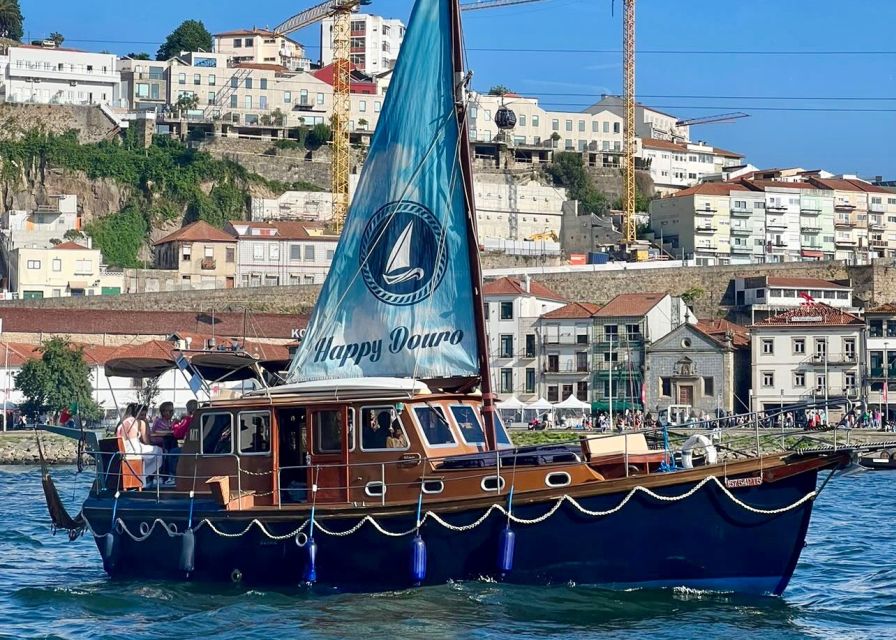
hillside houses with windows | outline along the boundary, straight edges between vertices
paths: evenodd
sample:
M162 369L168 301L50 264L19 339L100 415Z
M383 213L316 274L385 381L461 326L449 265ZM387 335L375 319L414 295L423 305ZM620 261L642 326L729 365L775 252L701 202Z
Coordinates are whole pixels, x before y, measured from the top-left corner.
M173 271L178 284L177 289L206 289L231 288L235 287L236 269L236 251L237 241L235 237L200 220L185 226L162 238L154 243L154 264L157 269Z

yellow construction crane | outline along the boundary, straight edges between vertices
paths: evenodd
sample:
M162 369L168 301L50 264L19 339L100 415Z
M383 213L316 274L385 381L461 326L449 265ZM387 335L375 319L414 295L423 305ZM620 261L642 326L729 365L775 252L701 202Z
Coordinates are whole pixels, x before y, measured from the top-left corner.
M348 190L350 163L349 130L350 112L350 15L361 6L370 4L370 0L329 0L296 15L281 24L274 30L277 34L286 35L329 17L333 17L333 29L332 33L334 81L333 86L333 106L331 122L332 142L332 169L331 174L332 206L332 221L337 233L341 232L348 206Z
M635 66L635 0L623 0L624 8L623 50L624 88L623 104L624 118L624 148L626 163L624 180L622 236L626 251L633 249L636 239L636 225L635 221L636 197L635 166L636 137Z

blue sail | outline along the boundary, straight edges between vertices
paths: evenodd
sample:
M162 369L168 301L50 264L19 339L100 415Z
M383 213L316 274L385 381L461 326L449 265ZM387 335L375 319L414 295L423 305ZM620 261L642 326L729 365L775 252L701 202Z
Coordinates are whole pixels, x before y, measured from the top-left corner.
M289 371L289 382L342 378L380 376L424 379L479 375L467 232L470 224L459 157L459 125L456 114L449 0L418 0L413 10L376 130L331 268Z

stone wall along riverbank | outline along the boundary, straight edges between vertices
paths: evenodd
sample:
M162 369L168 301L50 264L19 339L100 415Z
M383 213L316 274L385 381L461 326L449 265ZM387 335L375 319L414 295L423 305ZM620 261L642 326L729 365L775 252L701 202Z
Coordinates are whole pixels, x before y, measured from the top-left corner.
M38 447L34 431L28 430L0 433L0 465L35 464L39 463ZM44 453L45 458L49 464L75 464L77 456L77 442L72 439L44 432L39 432L40 440Z

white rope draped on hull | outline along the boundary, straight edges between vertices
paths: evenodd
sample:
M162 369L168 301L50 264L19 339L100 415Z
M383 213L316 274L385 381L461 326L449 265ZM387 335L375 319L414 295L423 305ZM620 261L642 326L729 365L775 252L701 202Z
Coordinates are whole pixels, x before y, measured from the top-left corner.
M419 524L405 531L396 532L385 529L372 515L365 516L349 529L341 531L330 530L317 518L314 522L315 529L330 537L345 537L355 533L368 523L383 535L396 538L415 534L428 518L448 530L458 532L470 531L481 525L495 512L512 522L521 525L536 525L548 519L566 502L584 515L596 518L609 516L621 510L637 493L643 493L653 499L662 502L675 502L687 499L709 483L714 482L731 502L749 512L761 515L775 516L793 510L816 497L817 491L813 490L790 505L774 509L763 509L749 505L738 498L715 476L708 476L688 491L677 496L665 496L639 485L630 490L615 508L604 510L590 510L580 504L574 497L564 494L542 515L534 518L522 518L510 512L501 504L494 503L474 522L464 525L452 524L433 511L427 511L421 516ZM192 528L194 532L205 526L221 537L236 538L244 536L255 526L270 540L281 541L297 537L310 525L310 519L306 520L295 530L285 534L274 534L257 518L251 520L242 531L233 533L222 531L209 518L204 518ZM159 525L170 537L181 536L185 533L180 531L175 523L168 523L158 517L150 524L141 521L138 535L131 531L121 517L115 517L115 528L137 542L146 541ZM87 517L81 514L88 529L94 536L106 534L97 534Z

